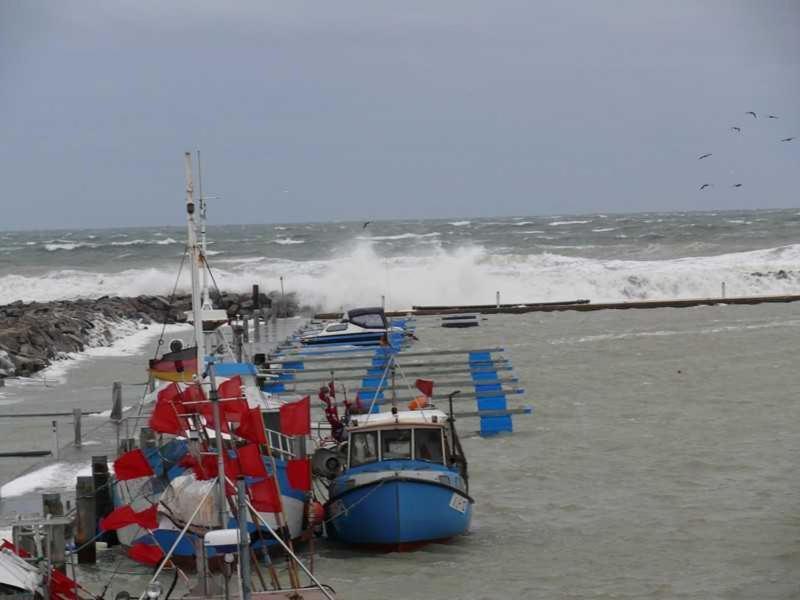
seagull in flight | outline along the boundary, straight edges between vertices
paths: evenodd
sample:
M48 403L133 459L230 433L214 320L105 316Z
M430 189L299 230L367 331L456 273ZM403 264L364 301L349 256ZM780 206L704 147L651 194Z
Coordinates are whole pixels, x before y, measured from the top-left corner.
M768 114L768 119L779 119L779 117L775 115L770 114L769 116Z
M738 188L739 188L743 186L743 184L739 183L735 184L731 187Z
M795 139L795 136L791 136L793 137L789 137L779 140L782 142L790 142Z
M699 189L700 190L704 190L704 189L709 187L713 187L713 184L706 183L702 185L701 185Z
M729 130L739 133L741 133L741 128L737 126L733 126L729 128L731 129Z
M373 221L367 221L363 223L362 229L366 229L366 227Z
M712 156L712 153L707 153L699 156L698 159L699 160Z
M748 111L744 114L748 114L753 116L753 118L758 118L756 113L753 111Z

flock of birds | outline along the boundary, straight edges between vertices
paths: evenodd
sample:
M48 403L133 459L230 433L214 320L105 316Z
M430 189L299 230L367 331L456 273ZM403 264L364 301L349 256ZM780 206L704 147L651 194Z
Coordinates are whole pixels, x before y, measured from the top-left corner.
M738 134L742 134L742 128L738 126L729 127L731 132ZM698 188L701 191L714 186L712 183L704 183ZM705 153L698 156L698 160L702 160L713 156L713 153ZM779 141L786 143L791 142L796 139L795 135L790 137L783 138ZM752 116L753 119L758 119L757 113L753 111L748 111L744 114ZM780 119L777 115L770 114L765 118L770 119ZM744 185L741 183L737 183L730 186L734 188L740 188Z

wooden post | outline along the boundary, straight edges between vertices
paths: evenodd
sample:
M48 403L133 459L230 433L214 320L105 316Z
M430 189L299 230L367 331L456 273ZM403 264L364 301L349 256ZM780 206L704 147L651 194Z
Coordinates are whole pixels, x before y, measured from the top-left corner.
M89 541L94 539L96 531L95 498L94 478L90 476L78 476L76 484L76 501L77 511L75 531L75 544L78 549L78 564L94 564L96 560L96 552L95 543Z
M500 309L500 291L497 291L496 294L496 308Z
M156 434L150 427L142 427L140 430L139 443L139 447L143 450L147 448L154 447L157 445Z
M242 319L243 329L242 333L244 342L249 344L249 320L247 316L243 316Z
M136 438L124 438L120 441L119 448L119 455L123 454L136 448Z
M119 422L122 418L122 386L121 382L115 381L112 385L112 407L110 416L110 420Z
M73 411L74 437L74 444L76 448L82 448L82 433L81 429L82 409L76 407Z
M48 536L47 543L47 555L54 567L63 573L66 573L65 549L65 525L47 525L47 532ZM43 513L44 517L64 517L64 511L60 495L56 493L47 493L42 495Z
M261 309L256 309L253 314L253 324L254 328L253 337L253 341L256 343L260 343L261 339L261 333L260 329L261 321Z
M106 516L114 510L113 498L111 492L111 480L108 466L107 455L92 456L92 473L95 495L95 516L98 520ZM110 545L114 545L118 542L116 534L114 531L105 533L102 539Z

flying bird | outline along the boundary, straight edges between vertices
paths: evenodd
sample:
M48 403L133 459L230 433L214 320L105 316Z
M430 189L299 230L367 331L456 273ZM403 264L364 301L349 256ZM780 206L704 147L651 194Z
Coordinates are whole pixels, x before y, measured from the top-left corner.
M729 130L734 131L738 133L741 133L741 128L737 126L733 126L729 128L731 129Z
M781 142L790 142L795 139L795 136L791 136L793 137L789 137L782 139L781 138Z
M701 185L699 189L700 190L704 190L704 189L709 187L713 187L713 184L706 183L702 185Z
M770 115L772 114L768 115L768 119L779 119L779 117L775 115Z
M739 183L735 184L731 187L738 188L739 188L743 186L743 184Z
M753 116L753 118L758 118L756 113L753 111L748 111L744 114L749 114Z
M373 221L367 221L363 223L362 229L364 229Z
M699 160L712 156L712 153L707 153L699 156L698 159Z

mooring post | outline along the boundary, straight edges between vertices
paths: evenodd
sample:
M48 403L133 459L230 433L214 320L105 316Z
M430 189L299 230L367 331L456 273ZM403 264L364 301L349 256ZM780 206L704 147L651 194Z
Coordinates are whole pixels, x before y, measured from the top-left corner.
M247 316L242 316L242 324L243 332L242 330L243 339L244 343L249 343L249 320Z
M260 323L261 323L261 309L255 309L253 313L253 329L254 327L253 336L253 341L256 343L260 343L261 339Z
M82 448L82 433L81 429L82 409L76 407L73 411L74 437L74 444L76 448Z
M724 299L726 296L726 283L723 281L721 284L721 297Z
M95 495L95 516L98 520L106 516L114 510L113 498L111 491L111 480L109 472L107 456L102 455L92 457L92 473ZM103 538L109 545L113 545L117 543L116 533L111 531L104 534Z
M47 555L53 566L53 567L66 574L65 547L65 527L62 523L58 525L47 525ZM64 517L64 510L60 495L56 493L47 493L42 495L43 514L45 518L50 517Z
M96 531L94 476L78 476L76 483L76 508L75 543L77 550L79 564L94 564L96 560L96 548L93 540Z
M139 447L143 450L153 447L157 447L156 433L149 427L142 427L140 430L139 443Z
M496 291L496 308L500 309L500 291Z
M56 420L52 420L51 423L52 445L52 454L54 458L59 459L59 452L58 429L58 424Z
M385 310L385 295L381 295L381 308Z

